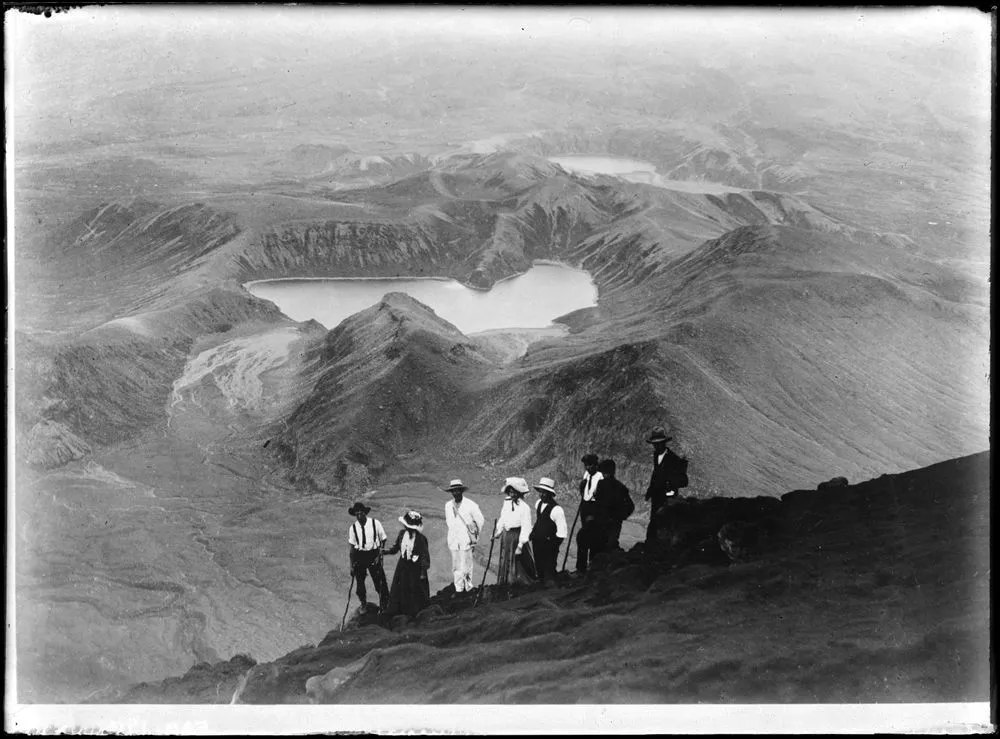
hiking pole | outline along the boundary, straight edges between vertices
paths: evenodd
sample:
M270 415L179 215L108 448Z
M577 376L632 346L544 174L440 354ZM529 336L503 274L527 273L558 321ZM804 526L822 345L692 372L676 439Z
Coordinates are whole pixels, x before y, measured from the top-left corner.
M348 612L351 595L355 581L355 574L352 572L351 582L349 587L347 603L346 603L340 631L342 632L344 630L344 626L346 622L346 617Z
M569 550L572 543L572 536L576 525L580 515L581 503L577 511L567 539L567 547L564 554L564 558L561 569L561 572L565 572L566 565L567 559L568 561Z
M480 601L484 588L489 566L491 562L494 545L496 538L495 536L491 537L491 542L488 557L479 591L473 604L473 607L476 607ZM498 519L494 519L494 532L495 532Z

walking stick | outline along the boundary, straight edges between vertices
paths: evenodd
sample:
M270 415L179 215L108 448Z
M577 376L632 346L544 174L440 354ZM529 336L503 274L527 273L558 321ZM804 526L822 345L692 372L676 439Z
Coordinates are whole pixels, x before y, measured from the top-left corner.
M496 539L494 535L491 539L491 543L489 551L487 563L484 569L484 572L479 591L474 602L473 607L476 607L480 601L484 588L489 566L491 562L494 545ZM496 529L496 524L498 519L494 519L494 534Z
M346 603L340 631L342 632L344 630L344 626L346 622L346 617L348 612L351 595L355 581L355 575L352 571L351 583L349 587L347 603Z
M387 579L385 576L383 561L384 561L384 553L380 545L379 556L377 562L380 570L382 573L382 582L379 588L380 601L379 606L379 611L380 617L384 610L388 605L389 595Z
M565 572L566 564L568 557L570 547L572 543L572 536L580 514L580 509L582 506L582 497L581 500L581 506L579 506L567 539L567 548L564 554L564 558L561 569L561 572Z

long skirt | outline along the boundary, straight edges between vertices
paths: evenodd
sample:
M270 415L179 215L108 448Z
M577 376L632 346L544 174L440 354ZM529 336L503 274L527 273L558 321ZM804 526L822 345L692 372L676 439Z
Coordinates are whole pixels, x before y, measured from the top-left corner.
M388 608L386 612L387 618L402 614L412 618L421 610L427 606L430 598L428 580L422 577L422 569L419 562L412 562L401 557L397 563L390 591Z
M501 585L518 584L527 584L534 581L534 562L531 555L530 543L526 543L522 549L521 555L515 554L520 536L520 527L503 532L500 541L500 547L497 583Z

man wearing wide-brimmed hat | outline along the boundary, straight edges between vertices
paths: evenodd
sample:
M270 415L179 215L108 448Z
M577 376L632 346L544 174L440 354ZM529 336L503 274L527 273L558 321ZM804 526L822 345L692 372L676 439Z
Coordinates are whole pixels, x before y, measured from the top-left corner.
M350 558L351 571L356 581L356 591L363 610L367 610L366 574L370 575L379 595L380 609L384 609L388 592L385 574L382 565L382 547L387 537L381 522L367 515L372 509L361 502L355 502L348 511L357 521L349 528Z
M537 517L530 537L534 553L538 578L543 581L554 581L556 577L558 553L562 543L567 538L567 529L564 509L555 502L555 484L552 478L542 477L534 487L539 494L540 498L535 507Z
M443 490L452 494L452 500L445 505L448 544L452 557L452 568L456 594L473 590L473 554L485 522L484 516L476 503L464 495L468 487L459 479L455 479Z
M656 426L645 441L653 446L653 469L645 497L650 503L650 519L647 529L646 542L651 543L656 540L657 520L666 505L677 496L678 490L688 485L687 472L687 460L680 457L667 447L667 443L672 440L663 426Z

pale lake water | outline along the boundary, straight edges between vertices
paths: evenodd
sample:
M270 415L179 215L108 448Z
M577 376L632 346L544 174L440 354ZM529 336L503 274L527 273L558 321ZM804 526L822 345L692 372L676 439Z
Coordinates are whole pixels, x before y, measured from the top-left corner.
M314 319L330 330L346 318L379 302L386 293L403 292L432 308L436 314L467 334L502 329L551 327L553 319L572 311L597 305L597 289L588 272L564 265L538 262L523 274L498 282L488 291L472 289L452 279L436 278L402 278L281 279L250 282L244 285L253 295L272 301L289 317L297 321Z
M659 187L683 192L720 194L730 192L740 192L739 188L734 188L708 181L675 180L664 177L656 171L655 165L646 161L620 157L575 154L562 156L548 157L549 161L562 167L567 171L586 176L591 175L610 175L636 183L653 185Z

